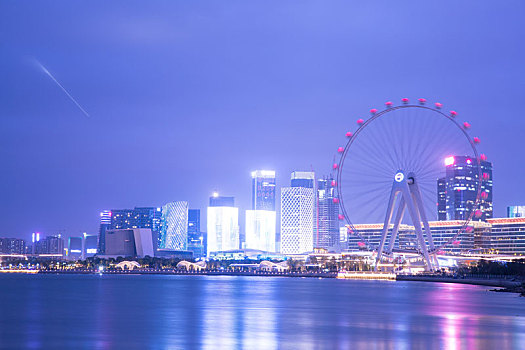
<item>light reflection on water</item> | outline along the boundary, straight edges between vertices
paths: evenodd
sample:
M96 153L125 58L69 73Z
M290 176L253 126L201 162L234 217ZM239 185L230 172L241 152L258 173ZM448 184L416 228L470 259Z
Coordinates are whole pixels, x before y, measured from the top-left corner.
M0 276L0 348L76 348L87 349L142 348L154 349L177 348L247 348L251 349L296 348L410 349L414 348L437 349L525 349L525 299L513 294L488 292L486 287L450 284L406 282L352 281L286 278L209 276L95 276L53 275L37 276Z

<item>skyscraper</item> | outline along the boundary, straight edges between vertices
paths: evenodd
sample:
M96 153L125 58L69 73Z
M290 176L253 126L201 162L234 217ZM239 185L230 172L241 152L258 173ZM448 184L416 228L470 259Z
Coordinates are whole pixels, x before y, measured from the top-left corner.
M200 209L189 209L188 214L188 250L193 252L193 256L196 258L204 257L206 254L204 235L201 231L200 222Z
M443 221L447 220L446 196L446 178L440 178L437 182L437 188L438 198L437 205L438 215L438 219L439 221Z
M188 202L184 201L177 201L168 203L162 207L161 226L158 242L158 250L187 250L188 238Z
M82 237L69 237L68 242L68 258L71 259L81 259L82 257L82 248L83 246Z
M313 251L314 220L314 184L315 176L313 172L293 172L291 176L291 187L286 187L281 189L281 253L286 254L296 254Z
M450 156L445 159L445 177L438 179L437 183L438 189L438 220L462 220L467 219L468 214L475 209L474 206L476 200L479 181L481 181L481 201L479 207L482 213L481 217L474 219L479 220L485 220L493 217L492 190L492 163L485 161L480 161L483 179L479 179L476 164L477 160L467 156ZM444 207L446 211L446 217L443 211ZM443 196L443 187L444 185L445 191Z
M238 208L234 207L234 201L233 197L221 197L216 191L211 198L210 196L210 205L207 209L207 254L209 257L211 252L239 249L239 233L238 212Z
M105 234L108 229L111 229L111 211L109 210L105 210L100 213L100 225L99 232L98 247L98 251L101 255L105 253Z
M245 241L245 248L252 249L275 252L276 248L276 223L275 200L275 171L271 170L257 170L252 172L252 210L246 210Z
M276 182L275 171L271 170L257 170L252 172L252 210L262 210L275 211L275 194Z
M314 244L314 247L319 248L324 248L330 251L338 252L341 251L340 242L340 236L339 221L338 217L339 213L339 208L335 192L334 179L330 177L325 177L317 181L317 192L316 232Z
M276 212L271 210L246 210L246 249L254 249L271 252L276 252Z

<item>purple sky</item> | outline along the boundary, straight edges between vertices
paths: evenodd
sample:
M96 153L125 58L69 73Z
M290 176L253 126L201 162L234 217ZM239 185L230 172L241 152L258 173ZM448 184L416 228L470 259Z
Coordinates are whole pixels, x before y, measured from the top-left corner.
M441 1L430 3L415 1L348 2L300 1L68 1L5 1L0 2L0 207L1 217L0 236L30 237L31 232L78 234L84 230L94 234L98 229L98 214L102 209L160 205L172 200L189 200L190 207L204 209L212 190L235 197L242 210L250 208L250 171L259 168L276 169L278 185L288 185L290 171L314 169L318 174L328 173L336 149L344 140L344 133L372 107L382 108L384 101L424 97L455 110L473 125L472 132L483 140L481 149L494 164L495 215L504 217L506 205L525 204L525 154L522 140L525 135L525 119L519 107L525 100L524 2ZM91 116L87 118L57 85L35 64L35 59L43 64Z

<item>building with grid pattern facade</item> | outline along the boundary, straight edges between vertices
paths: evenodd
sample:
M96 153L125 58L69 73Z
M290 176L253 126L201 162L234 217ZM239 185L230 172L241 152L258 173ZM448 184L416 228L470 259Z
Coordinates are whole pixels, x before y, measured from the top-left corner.
M314 207L315 197L313 188L299 187L286 187L281 189L281 253L286 254L298 254L313 251L314 231Z
M177 201L168 203L162 207L161 228L158 240L158 250L187 250L188 234L188 202L184 201Z

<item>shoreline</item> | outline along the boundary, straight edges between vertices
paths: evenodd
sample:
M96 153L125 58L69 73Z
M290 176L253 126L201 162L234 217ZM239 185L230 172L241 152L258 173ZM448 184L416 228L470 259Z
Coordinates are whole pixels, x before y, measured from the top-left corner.
M145 275L200 276L242 276L265 277L334 278L338 278L338 272L283 272L249 271L189 271L179 270L155 270L151 269L145 270L108 270L101 272L97 270L19 270L13 271L5 270L1 271L11 274L23 273L28 274L52 274L56 275L60 274L75 275ZM507 279L474 278L470 277L464 278L459 278L435 276L401 275L395 275L395 277L388 280L395 281L450 283L476 285L500 288L491 290L491 291L520 293L525 297L525 289L523 286L525 282ZM373 278L356 278L360 274L356 274L355 278L341 278L339 279L362 280L373 280ZM385 280L378 277L377 280Z

